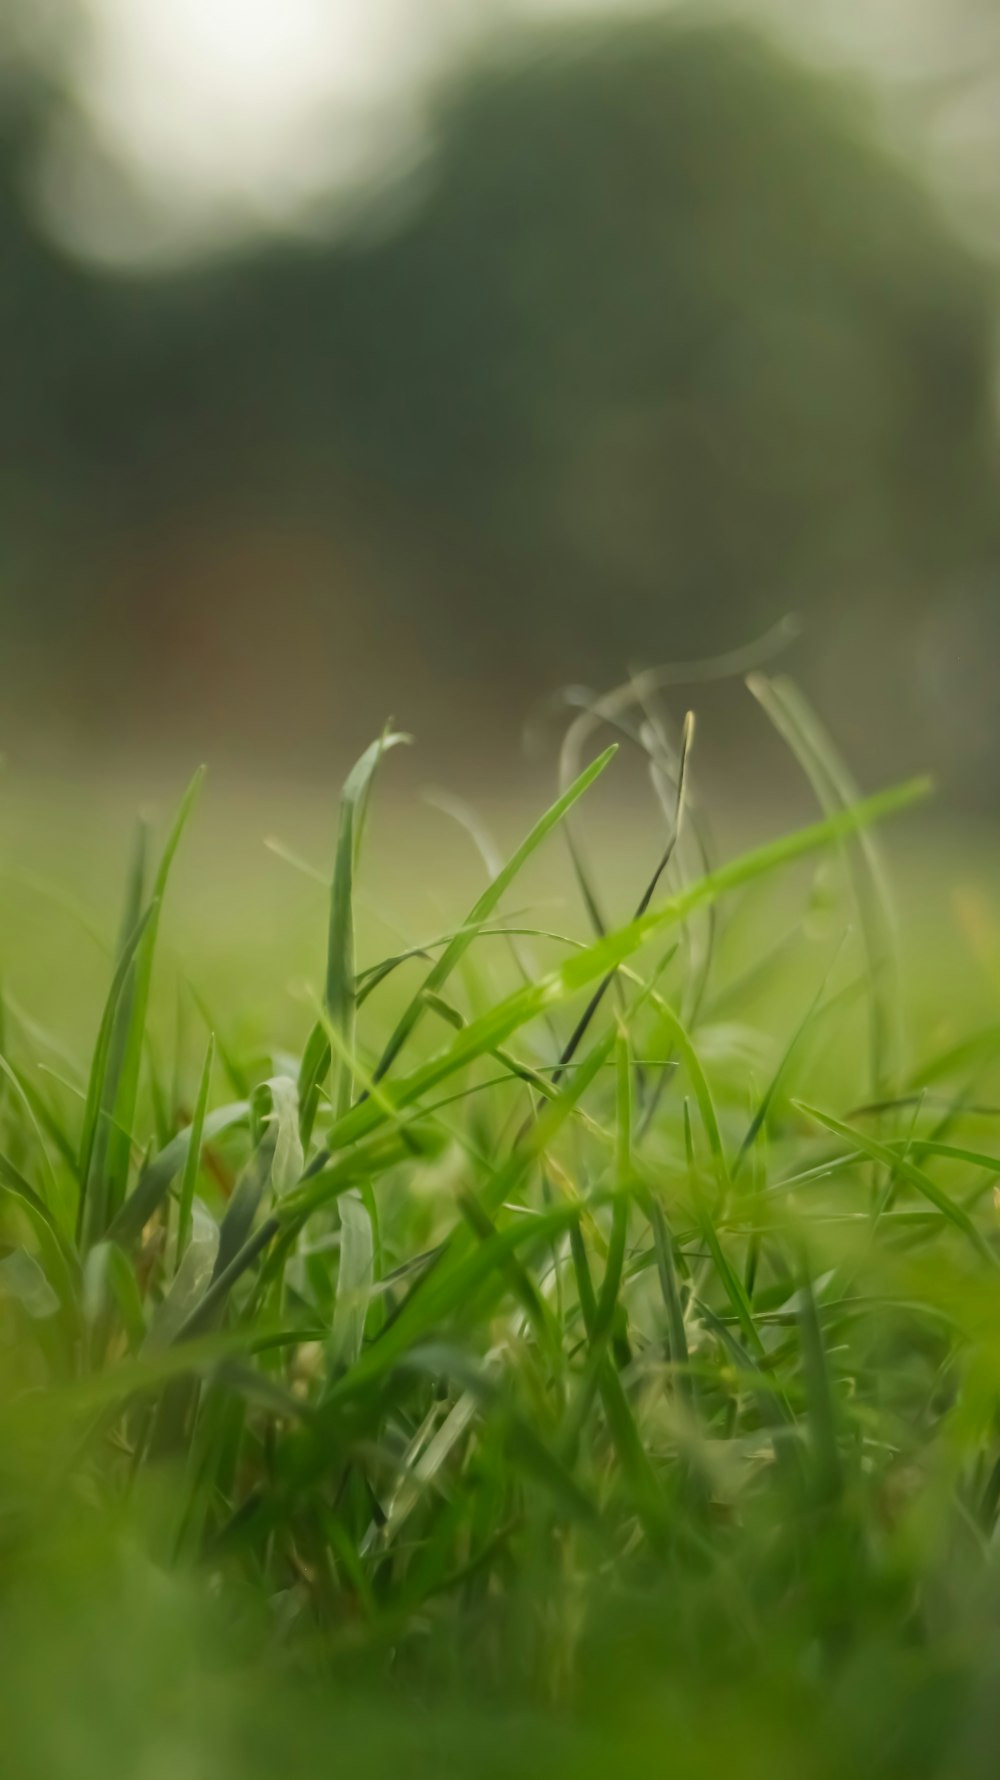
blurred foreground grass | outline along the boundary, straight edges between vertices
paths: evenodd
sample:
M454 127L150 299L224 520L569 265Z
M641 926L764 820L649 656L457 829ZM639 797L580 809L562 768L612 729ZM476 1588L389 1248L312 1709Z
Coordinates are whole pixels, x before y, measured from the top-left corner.
M817 823L714 865L690 782L689 731L677 738L630 691L568 733L560 798L503 865L461 812L407 812L368 793L397 764L376 745L349 778L336 823L311 797L207 795L184 833L161 923L166 871L142 842L123 879L120 800L13 788L4 817L5 998L0 1139L0 1700L7 1771L26 1776L312 1773L593 1774L666 1765L677 1774L971 1776L992 1772L997 1730L1000 1295L997 966L990 855L921 812L891 836L903 918L896 933L870 826L912 794L858 804L837 756L791 687L760 680L756 692L803 765L824 812ZM589 758L606 728L635 747L654 784L650 814L611 790L624 759ZM333 880L325 887L259 843L270 832ZM493 812L505 843L517 812Z

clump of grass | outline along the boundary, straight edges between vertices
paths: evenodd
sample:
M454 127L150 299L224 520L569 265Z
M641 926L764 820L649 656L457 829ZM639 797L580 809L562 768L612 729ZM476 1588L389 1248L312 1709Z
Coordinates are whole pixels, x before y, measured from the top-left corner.
M860 800L830 743L793 687L755 677L753 690L808 772L822 810L814 825L713 866L690 793L692 724L674 741L647 677L584 707L567 732L559 793L455 929L375 962L356 958L353 907L371 791L396 734L376 741L349 775L340 803L323 984L298 1056L244 1057L223 1029L208 1035L197 1072L154 1064L146 1036L160 908L199 781L192 782L155 868L142 830L128 871L116 958L82 1094L38 1068L29 1025L8 1019L0 1069L0 1331L4 1337L0 1533L15 1581L0 1612L32 1625L15 1579L50 1576L54 1552L125 1530L136 1563L212 1596L229 1638L252 1600L271 1660L428 1704L459 1687L465 1702L576 1711L563 1745L512 1732L509 1763L578 1771L670 1739L678 1773L709 1773L737 1755L749 1772L980 1773L989 1741L984 1683L996 1644L993 1544L1000 1497L1000 1271L984 1078L999 1045L995 1028L941 1055L908 1054L889 898L871 827L923 795L921 781ZM645 754L662 829L629 920L610 924L578 833L590 787L613 768L614 744L583 764L602 726ZM521 870L563 834L593 935L560 934L504 912ZM747 958L725 926L754 895L774 903L773 941ZM796 1014L785 1030L761 1028L761 997L791 951ZM821 945L798 938L816 917L811 871L834 860L840 879L825 895ZM483 1741L455 1732L473 1771L508 1771ZM850 1097L825 1103L823 1057L833 1052ZM317 1695L293 1707L325 1738ZM373 1773L401 1759L387 1743Z

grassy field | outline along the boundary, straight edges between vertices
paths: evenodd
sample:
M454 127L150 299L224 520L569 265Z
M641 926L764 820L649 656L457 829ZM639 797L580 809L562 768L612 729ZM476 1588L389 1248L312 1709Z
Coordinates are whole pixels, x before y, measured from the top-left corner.
M271 855L248 843L246 813L198 809L198 778L157 840L140 824L108 923L116 807L37 788L8 799L0 1130L0 1690L6 1771L26 1778L250 1774L584 1775L662 1769L685 1776L979 1776L995 1769L1000 1595L994 1550L1000 1495L1000 1164L996 937L985 865L952 855L924 814L921 781L860 800L832 746L791 685L757 678L753 688L816 799L812 821L718 859L708 837L689 725L675 738L636 686L574 720L562 749L558 795L505 854L458 808L420 818L429 846L389 794L399 738L382 737L353 769L340 796L331 867L314 833L314 807L277 797ZM646 814L614 791L630 754L651 781ZM879 845L885 822L903 886L900 926Z

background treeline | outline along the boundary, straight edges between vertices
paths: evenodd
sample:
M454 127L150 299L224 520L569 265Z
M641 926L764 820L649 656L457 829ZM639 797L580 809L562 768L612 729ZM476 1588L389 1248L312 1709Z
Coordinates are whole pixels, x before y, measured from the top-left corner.
M724 650L796 609L808 623L799 661L818 691L849 681L837 724L880 756L957 758L987 786L998 761L984 664L999 630L994 280L880 136L863 94L795 63L749 30L621 24L524 36L442 88L426 155L384 189L360 195L349 224L311 241L283 237L187 270L129 278L73 261L46 236L29 201L31 161L59 92L41 82L8 81L0 124L0 596L3 694L13 735L257 751L294 766L369 729L390 709L444 747L490 737L559 681L615 678L626 664Z

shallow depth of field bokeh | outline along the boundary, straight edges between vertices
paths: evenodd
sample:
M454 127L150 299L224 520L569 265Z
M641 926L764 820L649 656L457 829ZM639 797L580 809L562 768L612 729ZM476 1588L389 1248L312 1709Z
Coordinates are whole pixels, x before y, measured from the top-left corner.
M997 641L996 400L996 33L990 7L917 0L910 6L516 5L260 0L162 8L150 0L8 0L0 27L0 342L0 609L5 750L25 770L66 775L92 755L109 773L148 758L323 780L392 715L419 736L426 771L509 788L535 703L565 683L614 684L630 666L718 655L797 615L803 636L789 657L861 770L932 767L966 808L989 797L999 772L991 666ZM752 747L727 701L711 730L731 757Z
M1000 1114L1000 724L1000 30L990 0L622 0L8 0L0 12L0 1709L0 1768L26 1780L268 1773L631 1775L671 1758L680 1780L740 1769L751 1780L982 1780L995 1750L1000 1528Z

